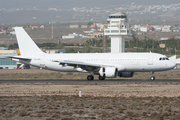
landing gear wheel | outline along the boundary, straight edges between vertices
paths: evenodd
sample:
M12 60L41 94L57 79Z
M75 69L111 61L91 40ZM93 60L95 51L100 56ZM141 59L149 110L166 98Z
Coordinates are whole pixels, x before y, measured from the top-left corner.
M154 75L153 77L154 72L152 70L150 73L151 75L150 80L154 81L155 79Z
M88 77L87 75L87 80L90 81L94 80L94 76L90 75Z
M155 80L155 77L153 76L152 75L150 79L153 81Z
M103 77L99 75L99 80L105 80L105 79L104 75Z

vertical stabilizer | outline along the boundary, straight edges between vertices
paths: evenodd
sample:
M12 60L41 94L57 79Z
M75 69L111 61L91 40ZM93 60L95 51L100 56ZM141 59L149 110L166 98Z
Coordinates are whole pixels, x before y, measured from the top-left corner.
M21 55L24 56L22 55L34 54L38 54L43 53L35 43L26 32L22 27L14 27L16 35L16 36L18 43Z

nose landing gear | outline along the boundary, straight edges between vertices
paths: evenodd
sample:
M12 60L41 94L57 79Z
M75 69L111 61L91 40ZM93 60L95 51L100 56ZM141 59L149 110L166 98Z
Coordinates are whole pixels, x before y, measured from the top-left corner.
M155 80L155 77L153 76L152 75L150 79L153 81Z
M154 81L155 79L154 74L153 76L154 72L152 70L150 73L151 75L150 80Z

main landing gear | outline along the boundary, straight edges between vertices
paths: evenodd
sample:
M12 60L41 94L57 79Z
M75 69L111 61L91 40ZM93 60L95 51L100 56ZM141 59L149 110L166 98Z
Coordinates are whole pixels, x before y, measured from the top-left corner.
M88 81L90 81L94 80L94 76L92 75L88 75L87 78Z
M94 77L92 73L91 74L87 76L87 80L89 81L93 81L94 79ZM99 74L99 80L105 80L105 76L100 76Z
M100 76L99 74L99 80L105 80L105 76Z
M155 78L153 74L155 73L152 71L150 72L151 76L150 78L153 82L155 79Z

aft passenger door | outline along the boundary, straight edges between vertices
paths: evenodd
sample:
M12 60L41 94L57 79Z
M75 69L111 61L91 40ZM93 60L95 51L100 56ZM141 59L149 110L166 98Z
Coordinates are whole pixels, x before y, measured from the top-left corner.
M148 65L153 65L153 55L148 55Z
M45 62L44 58L45 60L44 54L42 57L41 55L40 64L40 68L45 68Z

